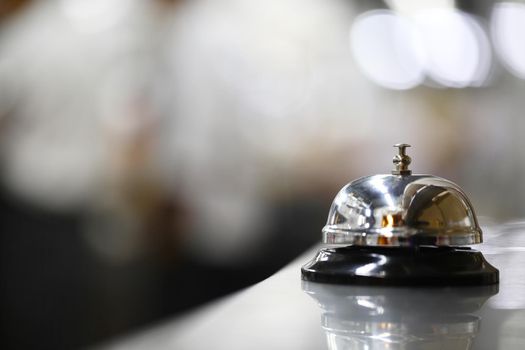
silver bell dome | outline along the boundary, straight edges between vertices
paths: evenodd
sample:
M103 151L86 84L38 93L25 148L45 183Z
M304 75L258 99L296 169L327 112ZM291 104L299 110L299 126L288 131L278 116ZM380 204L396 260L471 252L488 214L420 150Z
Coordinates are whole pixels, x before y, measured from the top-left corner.
M412 175L408 167L411 161L406 152L407 144L396 144L400 152L394 158L395 169L390 174L369 176L358 179L346 185L336 196L330 209L327 224L322 230L324 243L333 244L346 244L376 246L415 246L419 245L450 246L470 245L482 242L482 233L470 202L460 187L448 180L430 175Z

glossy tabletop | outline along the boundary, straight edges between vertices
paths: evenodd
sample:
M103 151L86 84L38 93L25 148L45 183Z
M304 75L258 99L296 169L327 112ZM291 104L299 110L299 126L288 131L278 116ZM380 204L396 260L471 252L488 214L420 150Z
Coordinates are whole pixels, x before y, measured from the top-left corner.
M500 270L500 285L480 287L420 288L344 286L302 282L299 268L313 256L317 247L303 255L267 280L181 318L157 326L103 347L107 349L341 349L525 349L525 222L515 222L502 225L484 226L485 243L474 247L482 251L488 261Z

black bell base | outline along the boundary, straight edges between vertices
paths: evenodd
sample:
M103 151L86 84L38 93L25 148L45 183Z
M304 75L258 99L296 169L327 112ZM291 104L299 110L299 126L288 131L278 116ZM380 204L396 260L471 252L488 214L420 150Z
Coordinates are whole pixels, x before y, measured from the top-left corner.
M324 248L319 251L313 260L302 267L301 271L303 280L314 282L342 284L395 286L470 286L495 284L499 282L499 271L487 262L481 252L465 247L436 247L432 246L404 247L349 246L336 248Z

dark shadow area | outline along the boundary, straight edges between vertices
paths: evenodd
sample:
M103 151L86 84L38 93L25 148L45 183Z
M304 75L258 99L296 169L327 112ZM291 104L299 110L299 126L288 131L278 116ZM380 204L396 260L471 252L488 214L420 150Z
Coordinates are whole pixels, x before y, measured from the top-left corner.
M15 200L3 194L0 201L0 273L1 287L0 304L2 323L2 347L8 349L71 349L94 344L179 314L201 304L253 284L268 277L312 244L318 239L318 232L324 220L324 203L296 207L291 203L279 209L280 231L276 232L262 249L265 253L266 259L232 267L222 267L200 261L181 253L175 260L150 256L131 263L115 265L103 261L90 250L82 233L82 217L80 213L59 214L37 208ZM290 230L302 231L301 239L289 234ZM303 218L302 225L297 226L298 218Z

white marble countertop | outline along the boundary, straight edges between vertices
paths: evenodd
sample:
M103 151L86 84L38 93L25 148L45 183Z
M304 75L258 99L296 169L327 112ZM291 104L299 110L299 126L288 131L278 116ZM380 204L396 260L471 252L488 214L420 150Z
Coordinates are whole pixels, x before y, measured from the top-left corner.
M318 247L304 254L267 280L182 317L112 343L102 348L111 350L132 349L341 349L525 349L525 222L516 222L494 227L484 227L485 243L474 247L482 251L488 261L500 270L500 285L491 287L418 288L345 286L301 282L300 267L312 257Z

